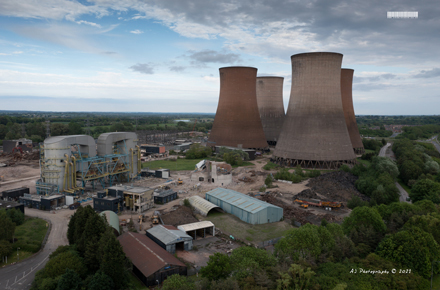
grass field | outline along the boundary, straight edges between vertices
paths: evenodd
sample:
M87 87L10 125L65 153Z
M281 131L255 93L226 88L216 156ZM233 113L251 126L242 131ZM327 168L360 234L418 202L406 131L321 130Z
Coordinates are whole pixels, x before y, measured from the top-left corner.
M264 224L258 225L254 225L246 223L242 221L238 218L233 215L225 213L215 212L211 212L207 217L203 217L203 220L207 220L212 222L221 230L243 241L256 242L260 242L265 241L279 237L283 236L287 230L293 228L291 225L284 221L273 223Z
M205 158L202 159L177 159L176 161L166 160L159 160L146 162L142 164L142 168L157 169L164 168L177 171L188 170L193 170L195 169L195 165L202 160L206 160ZM249 166L254 166L254 164L250 162L243 162L243 164L239 167ZM236 168L240 166L234 164L233 168ZM213 160L215 161L219 161L218 158L217 160ZM210 161L212 159L206 159Z
M371 162L372 161L367 160L363 160L359 157L358 159L357 157L357 161L362 164L366 166L366 167L370 166Z
M17 248L19 248L19 259L21 260L30 256L39 251L41 247L42 242L47 232L46 221L36 218L31 218L27 217L24 223L15 229L15 237L17 241L13 246L13 251L8 257L8 264L0 263L0 267L17 261Z
M163 168L179 171L184 170L194 170L197 163L205 159L177 159L176 161L164 160L158 160L154 161L146 162L142 164L142 168L156 169Z

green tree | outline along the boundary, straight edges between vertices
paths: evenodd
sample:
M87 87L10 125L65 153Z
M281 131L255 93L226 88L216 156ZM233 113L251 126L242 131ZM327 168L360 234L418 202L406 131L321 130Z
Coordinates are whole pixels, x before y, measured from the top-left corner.
M42 271L42 278L54 278L58 276L63 275L66 271L68 269L72 270L77 273L81 277L86 277L87 270L83 262L83 260L75 250L69 250L69 251L61 253L57 255L53 258L48 261L45 267Z
M68 268L62 276L58 283L56 290L80 290L81 288L82 281L79 275L74 271Z
M51 136L55 136L68 135L68 126L64 124L60 123L52 123L51 128Z
M387 173L395 180L399 174L399 172L397 164L393 162L390 158L377 156L373 158L372 163L373 166L377 172L382 173Z
M94 274L89 282L88 281L87 288L89 290L113 290L114 288L114 284L112 279L101 271L99 271Z
M12 252L13 248L12 244L9 241L5 240L0 240L0 261L2 261L3 257L4 257L8 255Z
M75 213L71 218L69 222L68 227L67 235L69 242L69 244L76 244L80 239L81 238L84 231L84 226L87 222L90 216L96 215L96 214L93 208L89 205L85 207L79 207Z
M438 244L440 245L440 215L438 214L430 214L426 215L416 215L410 218L404 226L404 229L409 229L413 227L418 228L426 232L431 234Z
M272 187L272 183L273 181L271 176L269 175L268 175L265 180L265 186L266 184L267 188L271 188Z
M417 180L419 176L423 173L423 170L411 160L405 160L400 167L400 175L401 179L406 183L404 184L408 184L409 180Z
M191 290L195 289L195 284L186 277L178 274L175 274L168 277L167 278L163 283L162 290Z
M75 122L70 122L68 125L68 134L71 135L79 135L84 133L82 127L79 123Z
M13 237L15 230L15 224L8 216L6 212L6 210L0 210L0 240L11 240Z
M7 210L7 212L6 212L8 216L16 225L17 226L21 225L24 223L25 217L23 213L21 211L14 208Z
M300 259L315 259L320 255L321 251L321 247L319 234L316 226L310 224L306 224L298 229L291 229L286 232L285 237L275 244L275 253L282 255L286 255L295 261L297 261Z
M218 280L227 278L232 272L232 267L230 259L227 255L220 253L216 253L210 256L208 261L207 266L201 268L200 272L202 276L211 280Z
M102 236L100 240L100 246L101 261L100 270L105 274L112 278L116 289L124 289L128 285L129 281L129 272L128 274L129 263L123 251L122 247L119 242L114 235L112 230L109 227Z
M301 290L310 289L310 280L316 273L311 270L311 268L304 269L301 265L296 264L292 264L288 271L284 273L280 272L279 271L280 279L277 279L277 289L288 289Z
M431 201L437 204L440 203L440 183L427 179L423 179L418 181L413 185L410 195L412 201L415 202L426 199Z
M382 257L394 262L399 263L404 266L414 270L422 276L426 278L430 277L431 271L431 262L440 259L440 247L434 239L431 234L427 233L420 229L412 227L406 230L403 230L387 237L380 243L377 249L377 254Z
M371 247L371 249L374 249L385 233L386 227L379 213L375 208L365 207L356 207L350 214L349 216L345 218L342 225L345 234L349 236L355 244L363 243Z

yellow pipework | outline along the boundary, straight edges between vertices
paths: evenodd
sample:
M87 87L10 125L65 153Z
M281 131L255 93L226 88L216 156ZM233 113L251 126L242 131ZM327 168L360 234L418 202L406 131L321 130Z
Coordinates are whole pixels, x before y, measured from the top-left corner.
M133 152L133 148L130 148L131 158L131 167L130 165L131 174L130 178L132 178L133 174L133 158L134 160L133 155L134 155Z
M82 189L82 187L78 187L76 184L77 177L76 170L76 164L77 162L75 156L72 156L71 159L72 159L73 167L73 171L72 173L74 182L73 185L73 189L75 190Z
M71 187L68 189L73 190L74 190L74 186L73 173L73 164L74 163L70 162L71 174L70 173L71 181Z
M138 169L137 167L138 171L138 174L141 173L141 153L140 148L137 144L136 146L138 150L137 152L138 158Z
M68 167L68 156L67 154L63 155L66 157L65 164L65 170L63 184L63 191L66 191L67 189L67 183Z

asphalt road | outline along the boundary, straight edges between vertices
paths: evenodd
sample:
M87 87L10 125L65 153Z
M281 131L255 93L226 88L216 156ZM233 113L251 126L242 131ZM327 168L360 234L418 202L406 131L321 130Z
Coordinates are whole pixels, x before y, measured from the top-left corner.
M25 214L29 216L42 218L51 221L52 228L45 246L38 254L21 262L0 269L0 290L6 289L15 290L25 290L29 289L37 271L43 268L47 261L50 254L59 246L68 244L67 233L68 217L72 215L75 212L67 209L57 211L56 214L38 210L25 208Z
M398 189L400 194L399 201L402 202L410 202L406 200L409 196L408 193L404 190L398 182L395 182L395 184ZM391 144L392 143L388 143L380 149L379 156L384 157L388 157L390 156L386 156L386 152L389 146L390 148Z

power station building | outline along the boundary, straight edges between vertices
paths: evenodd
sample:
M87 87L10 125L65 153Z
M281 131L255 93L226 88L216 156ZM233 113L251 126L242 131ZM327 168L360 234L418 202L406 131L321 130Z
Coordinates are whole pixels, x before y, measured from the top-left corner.
M347 127L352 145L353 149L356 154L361 154L365 153L364 147L360 136L355 116L352 94L352 86L354 70L352 69L341 69L341 93L343 109Z
M240 148L267 148L268 146L261 122L258 109L256 94L256 81L257 69L250 67L225 67L219 69L220 75L220 93L218 106L210 136L207 145L212 147L219 146L228 146Z
M345 120L341 97L341 74L342 54L325 52L295 54L291 57L292 67L292 81L290 101L282 130L273 155L276 163L289 166L299 165L303 167L336 168L345 163L354 164L356 160Z
M41 177L36 184L37 194L46 194L63 193L71 195L75 195L83 190L86 184L90 182L95 189L96 183L100 183L102 187L111 186L114 182L130 181L140 174L141 167L140 165L141 159L139 146L135 145L137 138L136 134L131 132L115 132L101 134L98 139L97 144L91 136L82 135L59 136L46 138L40 150L40 161Z
M276 145L278 139L284 122L285 114L283 100L283 85L284 77L257 77L257 81L256 94L260 117L268 145Z

